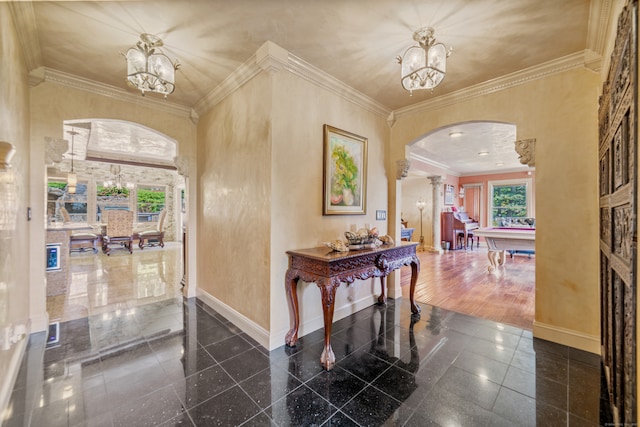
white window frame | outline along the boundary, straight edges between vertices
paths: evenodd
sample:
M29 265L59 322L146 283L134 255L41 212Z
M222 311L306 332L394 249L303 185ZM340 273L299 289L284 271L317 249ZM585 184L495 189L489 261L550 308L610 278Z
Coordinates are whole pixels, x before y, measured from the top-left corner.
M488 227L492 227L494 221L493 214L494 204L493 206L494 194L494 186L525 185L527 207L526 205L527 217L534 217L533 181L532 178L520 178L518 179L500 180L488 181L488 194L487 221Z

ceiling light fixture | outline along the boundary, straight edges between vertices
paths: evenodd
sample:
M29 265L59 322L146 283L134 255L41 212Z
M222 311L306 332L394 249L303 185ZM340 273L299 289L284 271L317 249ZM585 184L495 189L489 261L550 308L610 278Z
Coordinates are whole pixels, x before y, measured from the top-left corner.
M74 167L73 162L75 154L74 149L74 137L79 133L72 129L72 130L67 132L71 135L71 150L69 154L71 157L71 170L67 176L67 192L70 194L75 194L77 186L77 175L74 171Z
M413 39L418 44L408 47L403 55L396 58L401 67L401 81L403 88L411 93L415 90L430 89L432 90L441 83L445 76L446 72L446 60L451 54L452 48L447 49L445 45L441 43L436 43L434 36L434 29L431 27L424 27L414 32Z
M120 165L111 165L110 170L113 175L114 173L115 181L111 180L107 180L103 182L103 187L107 189L112 188L118 193L122 193L123 187L130 191L132 189L136 186L131 182L126 182L123 186L123 180Z
M133 87L141 91L143 97L146 92L154 92L162 94L166 100L168 94L174 93L175 87L175 71L179 69L180 65L177 61L174 63L158 48L164 45L162 41L158 36L144 33L140 37L140 41L133 47L129 48L125 56L127 63L127 81Z

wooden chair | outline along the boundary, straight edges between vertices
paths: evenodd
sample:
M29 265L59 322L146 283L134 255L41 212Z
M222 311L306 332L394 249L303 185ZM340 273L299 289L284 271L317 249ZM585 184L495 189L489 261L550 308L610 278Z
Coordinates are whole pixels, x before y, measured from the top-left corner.
M154 230L148 230L137 233L139 240L138 246L142 250L146 246L157 246L164 247L164 241L163 243L164 233L163 228L167 212L166 208L161 211L156 229Z
M77 252L83 252L87 250L93 250L94 254L98 252L97 242L100 238L97 234L85 231L79 231L75 232L69 232L69 253L76 251ZM61 207L60 212L64 220L64 223L70 223L72 222L69 214L65 207Z
M102 249L105 254L110 255L112 245L118 245L115 247L128 249L129 253L132 253L133 239L133 211L117 210L108 210L104 213L106 220L106 230L103 238Z

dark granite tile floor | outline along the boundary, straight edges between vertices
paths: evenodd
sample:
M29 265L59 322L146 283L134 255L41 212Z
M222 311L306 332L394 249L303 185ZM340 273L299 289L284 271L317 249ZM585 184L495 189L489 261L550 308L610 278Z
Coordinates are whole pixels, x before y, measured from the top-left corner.
M158 302L133 311L122 310L61 324L60 344L46 349L44 333L32 335L2 426L272 426L598 426L601 422L601 368L599 356L534 338L529 331L424 305L419 319L411 316L408 300L390 300L386 307L373 306L333 323L332 345L336 356L335 369L326 373L318 362L323 345L323 330L302 337L295 348L282 347L268 351L198 299Z

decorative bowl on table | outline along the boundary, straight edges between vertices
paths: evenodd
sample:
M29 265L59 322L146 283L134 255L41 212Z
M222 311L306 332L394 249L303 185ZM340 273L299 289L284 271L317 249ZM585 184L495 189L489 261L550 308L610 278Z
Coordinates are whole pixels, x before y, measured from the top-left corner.
M349 231L345 232L345 237L347 238L349 250L367 249L376 248L382 245L382 241L378 237L378 233L377 228L373 228L369 230L364 227L356 232L351 232Z

